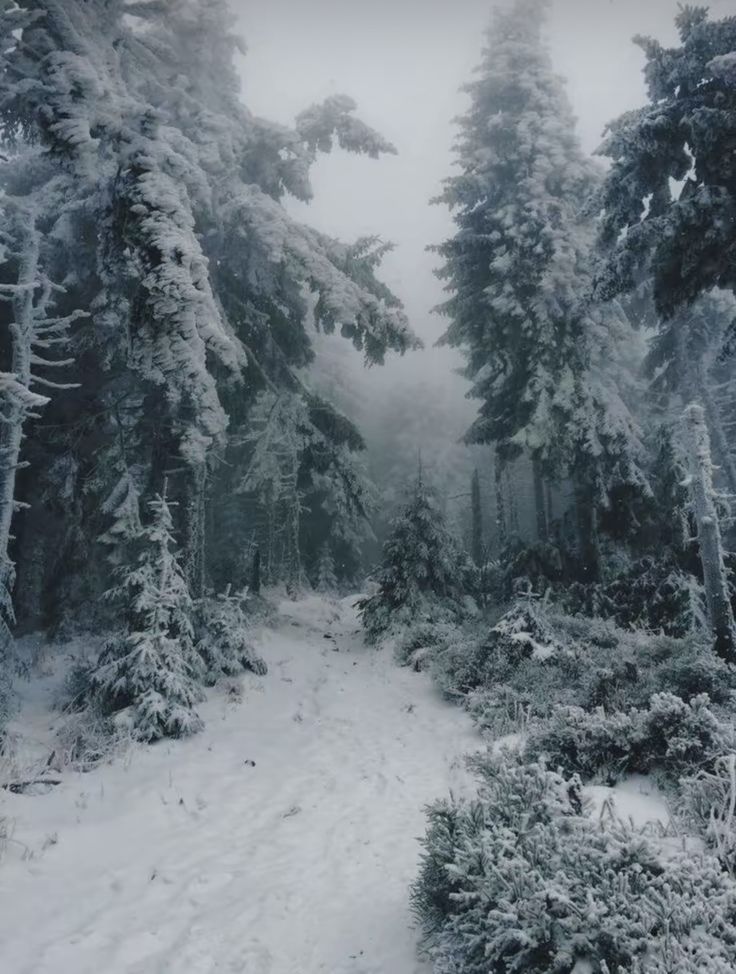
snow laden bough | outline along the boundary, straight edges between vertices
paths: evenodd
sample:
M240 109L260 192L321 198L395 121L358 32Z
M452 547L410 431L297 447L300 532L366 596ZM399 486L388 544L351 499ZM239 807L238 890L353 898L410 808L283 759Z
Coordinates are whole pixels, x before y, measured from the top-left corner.
M736 884L708 854L697 858L665 849L620 823L596 822L587 814L580 780L553 773L540 764L525 764L505 755L487 766L476 799L443 801L431 806L420 874L413 890L413 905L422 930L422 946L433 962L435 974L625 974L728 974L736 964Z

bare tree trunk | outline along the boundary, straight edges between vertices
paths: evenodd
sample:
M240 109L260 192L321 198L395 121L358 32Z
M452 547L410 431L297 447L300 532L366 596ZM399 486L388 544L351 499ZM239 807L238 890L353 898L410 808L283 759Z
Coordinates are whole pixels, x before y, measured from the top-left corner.
M539 542L547 542L549 533L545 496L545 483L542 475L541 464L537 457L532 460L533 466L534 490L536 516L537 538Z
M508 501L508 521L510 534L518 539L520 533L520 529L518 511L518 505L515 492L511 489L511 476L508 467L505 468L505 475L506 489Z
M580 482L575 487L575 500L579 557L584 582L598 582L601 577L601 561L598 534L597 515L593 489L589 484Z
M714 497L710 443L704 407L693 402L685 410L683 417L689 444L691 471L691 486L698 532L698 540L703 571L709 619L713 634L715 651L729 662L736 662L736 630L724 562L719 520Z
M204 556L206 513L205 499L206 485L206 468L205 463L185 470L183 525L183 537L182 541L184 570L191 595L194 599L203 598L205 587L205 575Z
M12 603L12 592L15 580L15 568L10 556L11 529L15 508L16 475L19 468L24 423L33 405L45 405L46 399L31 393L33 346L35 334L35 307L34 296L39 285L39 266L40 240L34 225L26 230L21 246L17 283L1 296L12 306L12 320L9 326L12 349L11 374L5 377L2 410L0 426L0 648L9 641L15 620Z
M476 566L480 567L483 561L483 527L480 482L478 469L476 468L473 473L471 483L471 555Z
M547 515L548 537L551 533L554 520L554 509L552 485L548 479L545 486Z
M705 379L702 383L699 397L702 401L705 411L705 415L716 461L723 475L729 493L736 498L736 467L723 428L720 412Z
M496 518L499 551L504 548L508 539L508 531L507 518L503 485L503 479L504 465L499 457L497 449L494 456L494 478L495 484Z
M253 555L251 569L251 590L255 595L259 595L261 590L261 558L260 547L256 545Z

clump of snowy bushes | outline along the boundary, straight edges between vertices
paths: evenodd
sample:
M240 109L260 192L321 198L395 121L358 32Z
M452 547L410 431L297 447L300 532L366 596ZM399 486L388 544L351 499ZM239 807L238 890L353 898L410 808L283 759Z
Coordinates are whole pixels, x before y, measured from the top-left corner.
M549 716L556 706L578 706L587 712L603 706L608 712L647 707L652 696L667 691L687 701L706 693L714 705L731 706L736 688L736 669L714 654L706 642L693 635L681 639L617 627L612 621L568 615L541 600L526 597L517 601L484 633L479 622L467 626L452 639L437 640L424 658L445 694L463 697L482 725L494 730L497 711L503 719L509 707L526 709L532 716Z
M736 742L732 721L722 721L712 710L706 693L696 697L688 703L671 693L654 694L646 708L606 713L601 709L589 713L579 707L557 707L549 718L531 729L524 751L531 760L543 758L553 767L562 769L567 775L577 773L586 779L602 776L610 783L626 774L637 772L645 774L659 772L676 782L682 775L695 769L712 769L719 756L734 749Z
M706 610L703 586L694 575L681 569L671 557L657 558L649 556L639 559L617 572L608 581L592 584L572 583L559 596L560 606L571 614L610 619L622 628L638 628L675 637L684 637L705 627Z
M485 778L474 801L440 801L431 807L420 874L413 890L413 904L422 932L422 947L432 960L436 974L559 974L584 971L611 974L626 971L654 974L726 974L736 966L736 883L720 869L716 858L667 852L619 823L593 821L586 813L580 782L546 769L544 765L505 756L486 765Z

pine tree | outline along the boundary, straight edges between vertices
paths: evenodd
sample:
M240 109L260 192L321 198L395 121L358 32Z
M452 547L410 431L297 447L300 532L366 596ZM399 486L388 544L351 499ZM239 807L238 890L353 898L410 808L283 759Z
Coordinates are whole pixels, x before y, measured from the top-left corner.
M162 0L153 4L111 0L27 0L1 5L0 33L9 40L0 53L0 132L6 157L0 169L4 205L22 187L45 218L39 226L46 277L69 288L67 297L54 292L60 319L79 307L89 311L93 320L71 330L71 353L78 355L73 380L83 383L83 395L54 394L43 429L33 429L35 453L47 465L56 449L72 452L80 473L73 499L81 519L74 529L90 543L100 528L97 512L121 476L110 447L119 434L118 411L143 472L140 488L149 496L167 476L184 566L192 592L201 592L206 564L205 527L214 523L206 508L229 490L232 430L242 437L243 421L260 391L293 392L296 372L314 357L306 324L347 336L371 362L380 362L388 350L402 352L417 344L398 300L374 274L387 246L372 238L344 244L295 221L281 204L286 195L310 199L309 172L318 155L336 146L374 157L395 149L356 117L352 100L340 95L305 110L290 128L254 116L241 102L234 58L238 48L226 0ZM35 518L24 518L19 556L56 546L71 533L60 516L41 539ZM47 471L43 468L16 500L26 503ZM54 205L46 205L40 190L56 193ZM292 550L301 521L291 518Z
M139 539L143 530L140 517L140 492L133 471L126 469L102 508L103 513L112 516L112 522L98 540L108 548L108 558L115 567L123 566L129 558L130 549Z
M135 567L126 564L121 571L121 581L114 595L124 601L128 623L127 632L107 647L91 676L93 692L106 708L115 713L125 709L127 723L138 737L149 742L165 736L184 736L198 731L203 725L194 708L202 696L199 684L202 674L202 663L195 649L192 619L193 605L175 548L171 510L164 494L149 503L151 518L140 534L140 549Z
M736 290L736 226L733 216L736 205L736 159L733 152L733 119L736 108L735 61L736 17L710 22L706 7L683 5L676 18L681 46L667 49L647 36L634 38L646 55L645 76L650 102L642 108L625 114L609 125L600 153L613 159L603 190L602 201L605 213L602 229L603 240L613 252L598 285L605 296L634 289L643 278L651 277L657 310L665 317L713 287Z
M196 646L204 665L204 680L212 685L222 676L232 677L249 670L259 675L267 674L267 665L252 647L245 607L245 593L232 593L229 587L215 598L204 598L198 606L199 637Z
M325 542L321 547L317 564L315 587L317 591L323 594L331 594L336 592L338 588L338 582L335 571L334 559L328 542Z
M441 273L452 296L439 308L451 320L443 341L464 348L473 396L481 401L479 415L466 437L470 442L495 443L499 459L504 463L526 450L546 477L571 476L576 486L581 560L589 578L598 575L597 510L608 503L608 494L619 482L646 488L639 464L638 432L611 367L611 352L631 331L620 307L591 304L593 224L580 207L599 185L599 174L580 149L569 104L540 36L545 0L518 0L509 8L496 11L477 78L465 88L472 99L456 146L461 173L447 180L440 200L454 211L456 235L435 249L445 258Z
M392 523L390 533L383 547L383 562L377 576L378 588L377 594L359 603L363 624L370 638L376 639L392 626L410 622L424 614L461 612L465 585L470 574L467 560L446 528L442 513L420 470L404 507Z

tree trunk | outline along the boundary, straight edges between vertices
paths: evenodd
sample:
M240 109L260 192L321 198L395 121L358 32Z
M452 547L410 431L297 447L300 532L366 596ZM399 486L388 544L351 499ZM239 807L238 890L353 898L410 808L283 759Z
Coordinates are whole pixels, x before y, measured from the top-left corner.
M736 497L736 467L723 428L720 412L706 381L703 381L699 396L702 400L705 411L705 416L716 462L724 477L727 489L730 494Z
M12 595L15 578L15 568L10 556L11 531L15 507L16 474L19 467L24 423L29 410L28 402L24 404L10 389L0 430L0 650L9 642L15 621L12 600ZM39 286L39 265L40 245L35 226L31 226L26 231L19 263L17 284L8 299L12 307L12 320L9 326L11 346L11 373L14 380L28 394L29 400L38 400L38 404L47 401L30 393L32 377L33 345L36 328L36 309L34 297Z
M483 561L483 533L482 510L480 482L478 468L476 468L473 473L471 483L471 555L476 566L480 567Z
M549 529L547 515L545 495L545 483L542 474L541 463L537 458L533 458L533 465L534 491L536 515L537 539L540 542L547 542L549 535Z
M505 470L506 489L508 500L508 521L510 534L517 539L520 537L520 528L518 510L518 505L516 495L511 486L511 476L508 467Z
M205 501L206 487L206 465L203 463L186 470L184 487L183 534L182 545L185 574L192 598L196 599L203 598L205 589L204 556L206 511Z
M575 500L578 542L578 547L582 580L587 583L593 583L601 580L601 563L594 492L590 484L579 482L575 487Z
M507 518L503 485L503 478L504 466L499 457L497 449L494 456L494 479L495 485L496 519L499 552L506 546L508 538Z
M554 509L552 485L548 479L545 486L546 500L547 520L548 536L550 536L553 530L554 514Z
M724 562L719 520L714 497L710 443L704 407L694 402L686 408L683 417L689 444L691 472L691 487L694 504L709 619L714 638L714 650L728 662L736 662L736 630Z
M256 545L253 555L251 571L251 590L255 595L259 595L261 590L261 557L260 548Z

